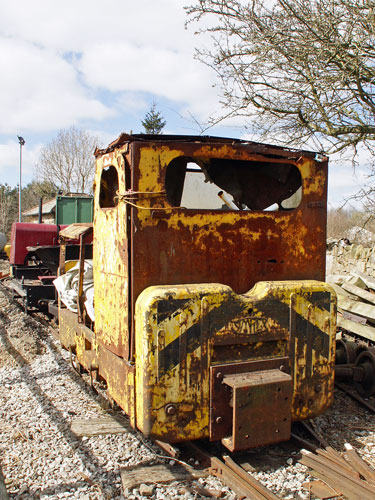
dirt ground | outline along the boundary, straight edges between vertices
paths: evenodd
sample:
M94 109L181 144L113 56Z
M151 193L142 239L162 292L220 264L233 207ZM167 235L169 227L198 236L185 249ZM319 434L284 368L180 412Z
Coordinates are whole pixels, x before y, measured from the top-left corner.
M0 272L5 273L9 272L9 261L6 259L1 259L0 257Z

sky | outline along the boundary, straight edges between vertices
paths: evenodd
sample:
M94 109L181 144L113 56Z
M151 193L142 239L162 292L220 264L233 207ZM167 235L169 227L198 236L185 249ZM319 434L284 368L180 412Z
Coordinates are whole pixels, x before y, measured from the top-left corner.
M109 0L105 2L97 0L19 0L15 2L0 0L0 65L2 69L0 81L0 182L15 186L19 183L20 148L17 135L24 137L25 144L22 150L22 186L35 179L35 167L42 147L55 138L59 130L73 126L85 129L97 137L101 148L117 138L121 132L142 133L141 121L154 102L167 123L163 133L182 134L199 134L210 115L220 110L220 89L213 70L194 59L194 48L202 45L205 39L193 33L197 26L185 28L186 17L183 7L188 0ZM367 171L365 162L354 171L350 164L331 162L329 185L329 207L339 207L344 198L353 194L363 185ZM208 129L204 134L227 137L250 138L243 122L238 119Z

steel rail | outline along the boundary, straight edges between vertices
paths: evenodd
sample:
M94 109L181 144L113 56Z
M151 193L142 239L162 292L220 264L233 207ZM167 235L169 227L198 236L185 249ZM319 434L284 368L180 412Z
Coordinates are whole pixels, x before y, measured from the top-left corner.
M277 500L280 498L263 485L247 472L231 458L225 454L223 457L225 464L233 470L238 476L249 484L253 488L259 493L261 494L261 498L263 498L266 500Z
M248 479L239 475L237 471L234 470L216 457L212 457L211 462L210 472L214 475L219 478L239 496L245 497L251 500L270 500L279 499L279 497L275 496L269 491L266 493L261 493L254 483L261 484L244 471L244 473L248 475Z
M372 485L354 477L348 477L347 472L334 465L330 461L316 455L306 450L302 450L303 456L299 461L302 464L312 469L322 476L324 476L327 483L336 490L340 492L351 500L374 500L374 490Z
M344 385L336 381L335 382L335 386L339 389L344 392L354 400L356 401L369 410L373 413L375 414L375 406L370 403L369 403L362 398L358 393L351 389L346 388Z

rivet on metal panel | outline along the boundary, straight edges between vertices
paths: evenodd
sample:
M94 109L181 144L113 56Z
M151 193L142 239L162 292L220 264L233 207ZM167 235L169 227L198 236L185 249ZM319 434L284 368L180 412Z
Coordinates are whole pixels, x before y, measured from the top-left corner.
M216 423L219 424L223 421L222 417L220 416L219 415L216 419Z
M177 410L177 409L176 405L170 404L166 406L165 410L167 414L171 416L176 414Z
M219 371L216 375L216 378L221 379L223 378L223 374L220 372Z

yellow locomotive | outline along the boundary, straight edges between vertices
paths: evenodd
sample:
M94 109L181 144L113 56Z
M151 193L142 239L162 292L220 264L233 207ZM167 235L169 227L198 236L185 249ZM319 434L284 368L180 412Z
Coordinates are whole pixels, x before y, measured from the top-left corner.
M232 451L288 440L292 421L315 417L332 403L335 347L336 297L330 286L324 283L327 203L327 158L313 153L234 139L208 137L131 135L123 134L105 149L94 152L97 160L93 225L72 225L60 233L65 239L81 237L77 314L59 303L60 341L75 354L78 363L94 374L106 380L109 394L129 416L132 426L147 435L171 443L202 438L221 441ZM84 294L84 253L93 228L93 249L94 316L88 316ZM64 240L61 249L60 271L64 274Z

